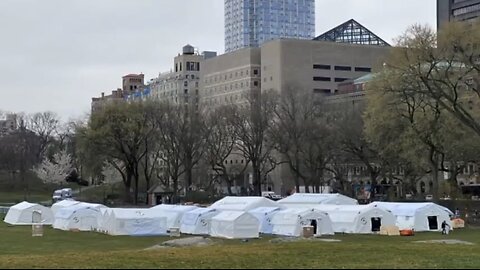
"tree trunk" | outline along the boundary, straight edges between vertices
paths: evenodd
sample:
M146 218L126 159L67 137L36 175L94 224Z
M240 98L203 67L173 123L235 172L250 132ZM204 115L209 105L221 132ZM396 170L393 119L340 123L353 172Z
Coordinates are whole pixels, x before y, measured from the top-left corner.
M431 165L432 175L432 183L433 181L432 190L433 188L432 193L434 200L438 200L439 199L438 192L439 177L437 176L439 175L438 170L438 159L435 155L435 157L431 162L430 167Z
M173 181L173 191L174 195L173 193L172 203L175 204L178 202L179 202L178 189L178 179L172 179Z
M125 200L126 202L130 203L132 202L131 195L131 191L130 193L131 188L132 174L131 170L127 168L126 177L127 178L125 184Z
M299 193L300 191L300 179L299 174L300 172L299 159L297 155L295 158L295 160L297 168L297 172L299 173L294 173L295 176L294 177L296 192Z
M232 187L232 185L230 179L228 179L228 176L226 180L227 185L227 189L229 196L233 196Z
M257 161L252 161L253 179L254 191L254 195L256 196L260 196L261 194L261 176L260 167Z
M378 176L378 174L374 169L370 169L371 184L370 197L370 198L374 198L375 194L375 188L377 184L377 182L376 180Z
M305 193L310 193L310 187L308 182L306 181L304 181Z
M139 191L138 189L139 181L138 166L137 169L134 169L134 179L135 183L134 190L134 204L137 205L138 203L138 195Z
M190 157L186 159L185 165L186 169L185 173L186 181L186 190L187 196L193 183L193 179L192 170L193 170L192 161Z

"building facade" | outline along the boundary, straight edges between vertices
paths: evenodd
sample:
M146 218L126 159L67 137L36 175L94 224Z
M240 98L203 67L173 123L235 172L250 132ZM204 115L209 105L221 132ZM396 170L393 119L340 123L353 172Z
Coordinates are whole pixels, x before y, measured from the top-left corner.
M150 81L148 85L151 90L151 97L156 100L168 102L174 104L180 104L184 103L195 104L199 104L200 100L200 75L202 63L206 58L211 58L216 56L216 52L204 52L202 55L195 51L194 47L190 45L183 46L182 54L180 54L174 58L173 68L170 72L160 73L158 77Z
M437 28L439 29L446 23L450 21L472 21L477 19L480 15L480 0L437 0Z
M17 124L17 115L15 114L6 114L4 119L0 120L0 135L4 135L14 131L17 130L18 125Z
M110 95L106 95L103 91L100 97L93 97L91 104L91 112L92 114L103 109L106 106L110 104L120 102L124 102L130 98L132 98L136 95L141 92L145 89L144 78L144 74L129 74L122 77L122 87L112 91Z
M251 47L258 47L267 41L282 38L312 39L315 34L315 0L225 0L225 52L228 53L242 48Z
M93 114L100 111L106 106L116 103L120 102L124 102L125 100L126 95L122 89L118 88L117 90L113 90L110 95L106 95L102 92L100 97L94 97L92 98L91 107L91 113Z
M239 104L247 101L247 99L253 91L261 91L261 65L260 48L245 48L239 50L209 59L203 62L201 74L201 103L206 106L213 107L229 104Z
M262 91L273 90L282 91L282 89L293 88L303 91L312 92L321 96L335 94L338 90L338 83L361 77L370 73L374 67L381 65L383 58L387 56L390 47L370 45L365 45L331 42L312 40L303 40L283 39L268 42L262 46L261 61L262 68L261 72L262 78Z

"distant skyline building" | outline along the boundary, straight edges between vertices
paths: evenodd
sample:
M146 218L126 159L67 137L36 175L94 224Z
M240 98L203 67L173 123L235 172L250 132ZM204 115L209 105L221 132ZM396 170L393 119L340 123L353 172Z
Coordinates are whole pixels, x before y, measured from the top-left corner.
M315 0L225 0L225 53L248 47L258 47L268 41L280 38L311 39L315 38Z
M480 17L480 0L437 0L437 29L439 29L446 23L450 21L472 21Z

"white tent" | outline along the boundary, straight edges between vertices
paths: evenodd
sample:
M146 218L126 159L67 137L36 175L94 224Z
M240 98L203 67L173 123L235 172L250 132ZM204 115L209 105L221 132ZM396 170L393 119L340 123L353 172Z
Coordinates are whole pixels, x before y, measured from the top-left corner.
M267 234L272 234L273 226L271 222L274 215L280 210L282 210L278 207L260 207L249 211L248 212L257 218L260 224L259 231L260 233Z
M51 207L51 209L52 211L54 217L58 211L63 208L72 206L77 204L81 202L73 200L66 199L68 200L64 200L54 203Z
M13 225L31 225L34 223L39 223L47 225L51 225L53 222L53 215L51 209L47 207L42 206L38 204L34 204L26 202L23 202L18 204L11 207L8 212L4 220L7 223Z
M188 212L184 214L181 221L180 230L181 232L186 234L201 235L208 235L210 230L211 219L219 213L217 210L209 208L199 208Z
M217 215L212 218L211 222L210 231L210 235L213 237L217 237L231 239L258 238L259 236L259 223L257 219L252 215L246 212L240 211L222 211Z
M219 210L224 211L222 210L233 211L249 211L259 207L280 207L277 203L273 201L263 197L235 197L226 197L216 202L210 206L210 208Z
M303 204L307 205L316 204L321 204L344 205L358 205L358 201L349 197L339 194L325 194L303 193L296 193L288 197L278 201L279 204L286 206L294 204Z
M113 208L107 211L107 219L103 225L103 229L107 234L114 235L146 236L147 235L167 235L167 218L156 215L147 209L113 209Z
M111 211L111 208L103 208L99 209L101 216L100 218L99 216L99 226L97 230L106 233L106 228L109 215Z
M314 226L314 231L315 235L333 235L334 232L331 219L325 212L312 208L290 208L276 212L272 220L273 229L272 230L272 234L278 235L299 237L303 235L303 226Z
M381 226L395 226L396 222L395 216L388 210L372 205L318 205L314 208L327 213L331 220L333 228L336 233L367 234L380 232Z
M102 221L103 221L103 217L101 212L98 208L89 206L85 204L80 203L69 207L65 207L58 210L55 216L55 220L52 228L68 231L67 230L94 231L99 229Z
M160 205L150 208L150 210L149 210L157 216L162 216L167 218L167 229L174 228L180 228L181 222L181 220L184 214L190 211L197 209L199 207L193 206L174 205L170 205L162 204L164 205Z
M396 218L396 224L401 230L406 229L412 229L419 232L424 231L441 231L441 225L445 220L450 227L453 228L450 219L451 211L444 207L433 203L399 203L379 202L375 202L371 204L390 211Z

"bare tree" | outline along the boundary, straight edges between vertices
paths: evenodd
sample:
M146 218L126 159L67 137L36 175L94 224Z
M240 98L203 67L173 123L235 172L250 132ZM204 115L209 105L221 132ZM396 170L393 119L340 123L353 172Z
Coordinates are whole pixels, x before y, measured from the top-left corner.
M325 171L328 163L331 158L334 145L332 138L332 127L328 125L325 115L321 109L322 105L321 100L314 99L313 93L291 86L283 90L281 94L279 105L275 107L275 116L274 127L271 131L271 137L275 144L276 149L286 161L294 175L297 192L299 191L300 179L303 181L306 191L310 193L310 187L313 187L315 192L320 192L320 186L325 184L323 180Z
M49 147L55 140L56 131L58 130L60 121L58 115L52 112L44 112L40 113L36 113L27 117L25 123L27 129L33 132L39 137L40 141L39 147L36 154L38 159L42 159L45 155Z
M276 95L272 92L265 92L261 94L258 92L252 92L250 97L246 105L240 107L233 116L232 124L234 128L237 142L237 148L248 161L249 159L253 173L253 177L254 195L261 195L262 173L262 164L273 155L274 144L270 142L268 137L269 133L268 130L271 128L274 115L274 111L277 100Z
M212 181L216 182L219 180L223 181L227 186L228 195L233 195L232 189L236 176L243 174L248 166L248 162L246 161L242 164L227 164L227 158L233 156L236 144L236 140L234 127L231 123L232 117L234 116L236 108L231 105L227 105L215 109L207 113L205 144L205 153L204 158L210 169L213 173Z

